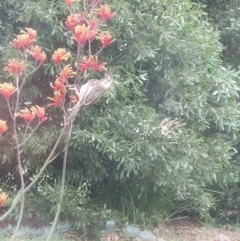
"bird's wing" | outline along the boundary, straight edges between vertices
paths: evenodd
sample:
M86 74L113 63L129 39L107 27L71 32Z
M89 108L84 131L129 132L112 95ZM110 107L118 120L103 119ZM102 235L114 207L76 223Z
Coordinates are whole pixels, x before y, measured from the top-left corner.
M81 106L86 105L86 101L90 93L94 91L93 90L96 84L96 81L99 81L97 80L91 80L89 81L85 84L84 84L80 90L80 98Z

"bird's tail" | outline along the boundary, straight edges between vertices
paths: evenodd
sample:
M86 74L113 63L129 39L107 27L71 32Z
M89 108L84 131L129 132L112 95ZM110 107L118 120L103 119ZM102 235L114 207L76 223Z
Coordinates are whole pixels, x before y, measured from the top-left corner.
M68 110L65 118L65 125L72 121L74 121L76 116L79 111L81 106L80 101L76 103L72 108Z

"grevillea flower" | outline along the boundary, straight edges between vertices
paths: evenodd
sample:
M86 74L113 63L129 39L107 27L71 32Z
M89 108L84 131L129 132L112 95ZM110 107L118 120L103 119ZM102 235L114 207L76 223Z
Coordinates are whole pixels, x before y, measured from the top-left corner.
M7 100L9 100L9 99L14 93L17 90L16 87L12 86L12 83L8 83L4 82L6 83L0 84L0 94L4 96L3 97Z
M70 8L72 5L76 0L65 0L65 2L68 8Z
M89 69L91 69L95 71L95 72L100 71L107 71L107 68L105 66L107 63L106 62L102 63L98 63L98 57L96 56L92 56L92 55L88 58L85 56L84 56L82 61L79 65L78 67L79 69L82 73Z
M108 63L105 62L100 64L98 62L98 56L90 56L89 61L89 63L91 67L95 72L100 71L107 71L107 68L104 66Z
M109 31L103 31L105 32L101 32L97 38L100 40L102 44L102 48L103 48L112 43L116 40L114 39L113 39Z
M37 32L34 30L30 28L26 28L25 27L26 31L21 30L20 34L18 35L17 36L10 44L11 45L15 48L18 49L26 49L33 45L33 44L36 40L37 36Z
M16 113L16 116L23 118L27 123L28 124L30 124L33 120L35 117L35 113L26 108L22 110L19 111L21 112Z
M63 70L60 72L59 77L64 81L75 76L76 72L73 72L72 67L69 66L71 65L66 65L68 66L65 66Z
M90 29L91 30L98 29L99 21L97 18L93 18L88 21L88 25Z
M89 25L89 32L87 37L86 40L90 42L94 39L95 39L99 30L98 28L92 29L91 29Z
M88 14L86 11L85 13L81 14L72 14L68 16L66 21L65 22L65 23L67 27L70 31L73 31L74 29L77 25L81 25L86 24L87 21L86 18Z
M36 40L37 36L37 34L36 30L35 30L31 28L25 28L26 31L22 30L19 32L22 34L27 34L28 35L30 39L35 40Z
M47 99L51 100L53 102L47 105L49 106L53 106L62 107L65 101L66 93L66 91L65 86L64 88L60 89L62 90L54 91L54 98L48 97Z
M112 18L116 15L116 12L113 12L112 14L110 7L107 5L100 5L100 6L97 10L97 12L99 16L102 20L106 21Z
M79 44L83 45L87 40L89 36L89 27L88 27L85 25L77 25L74 29L74 35L73 39Z
M52 57L53 62L57 65L58 65L63 61L67 61L70 56L71 58L71 53L66 51L66 50L62 48L58 48L55 52L54 50L54 53Z
M0 119L0 134L3 134L5 131L6 133L6 131L8 128L6 122L6 121ZM0 196L0 207L1 205L1 194Z
M66 21L65 22L66 25L69 30L72 31L79 23L80 25L79 20L81 17L81 15L79 14L72 14L68 16Z
M54 86L51 82L50 84L51 88L52 88L56 91L61 90L64 88L64 84L63 80L59 77L57 77L56 81L55 79Z
M83 60L82 61L79 65L79 69L81 73L83 73L91 67L91 64L89 60L86 56L83 56Z
M10 41L10 46L11 44L14 48L19 49L24 49L28 48L33 44L34 40L30 39L28 35L26 34L22 34L18 35L11 43Z
M39 107L37 104L36 106L32 106L30 109L32 113L37 116L40 122L43 122L48 118L44 115L46 114L45 112L45 108L43 107Z
M5 193L1 193L3 194L0 194L0 207L4 204L7 198L7 195Z
M28 52L35 60L39 62L40 65L42 65L46 59L46 55L43 51L42 53L42 48L36 45L37 46L32 46L30 50L28 50Z
M9 73L16 75L14 76L18 76L22 73L24 69L24 65L23 61L21 61L17 59L10 59L8 65L3 69L6 71L11 72Z

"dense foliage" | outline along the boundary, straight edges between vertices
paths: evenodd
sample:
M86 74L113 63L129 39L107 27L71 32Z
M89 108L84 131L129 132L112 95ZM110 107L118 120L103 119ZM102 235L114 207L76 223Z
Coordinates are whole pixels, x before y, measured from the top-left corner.
M103 54L114 76L114 87L110 93L95 104L84 109L75 122L73 137L71 142L67 176L67 191L62 217L67 219L71 216L78 227L85 228L78 223L89 221L87 215L91 216L91 207L87 212L83 207L87 202L99 214L100 220L104 215L99 210L106 204L107 208L118 211L135 223L168 218L182 211L196 212L205 217L211 208L216 205L216 198L232 200L237 191L239 164L238 160L240 115L238 101L239 83L238 62L239 10L240 0L227 5L227 1L216 1L215 5L207 1L173 0L127 0L123 1L109 0L109 4L117 13L115 19L111 21L110 27L117 41ZM42 45L50 53L56 47L62 46L69 47L74 54L75 49L65 31L64 23L66 14L66 10L62 1L26 1L22 4L15 0L1 1L0 19L1 67L10 53L7 43L21 26L28 26L38 30ZM25 156L25 170L30 180L38 170L44 158L51 148L62 120L60 111L48 110L49 120L38 133L38 137L31 140L23 149ZM35 197L38 202L28 203L34 208L38 207L33 204L44 202L44 214L54 209L54 193L58 185L62 162L61 147L59 156L48 169L37 188L31 192L39 194L30 197L33 201ZM36 74L22 98L23 107L28 96L34 97L34 103L44 103L49 93L49 82L55 74L53 66L49 63ZM12 191L7 186L18 183L14 174L14 154L7 143L11 141L11 131L1 141L2 166L0 167L2 188ZM6 106L0 102L0 116L7 118ZM72 197L86 185L88 189L78 193L80 203ZM0 77L4 81L3 72ZM229 186L232 191L227 193ZM233 207L231 201L228 206Z

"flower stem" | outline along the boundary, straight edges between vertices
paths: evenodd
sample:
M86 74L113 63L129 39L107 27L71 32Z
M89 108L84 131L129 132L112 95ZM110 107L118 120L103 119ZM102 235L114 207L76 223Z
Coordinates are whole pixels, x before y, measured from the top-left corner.
M16 145L18 170L20 178L21 184L21 189L24 189L24 184L25 186L24 180L23 169L21 159L21 153L19 145L19 140L17 131L16 114L19 107L20 92L18 88L16 104L14 114L12 115L13 125L14 137ZM17 232L19 228L23 217L24 205L24 196L22 196L20 204L21 204L19 216L16 228L15 227L14 233L12 237L12 241L14 239ZM17 77L16 79L17 83L19 80Z
M61 209L64 193L65 182L66 176L66 169L67 165L68 151L70 139L71 138L73 122L71 121L67 126L66 136L66 140L64 150L64 155L63 166L61 184L59 198L58 204L57 205L57 209L54 220L47 238L46 241L49 241L56 227L59 215L60 215Z
M24 200L24 196L22 196L20 200L21 205L20 210L19 216L16 228L15 229L12 237L11 240L12 241L15 239L17 232L19 229L22 219L24 210L24 206L25 202Z
M2 221L9 216L12 211L13 211L21 197L35 184L42 174L50 162L54 160L55 159L57 155L53 156L57 148L66 128L67 127L64 127L61 132L51 152L39 172L32 181L25 189L23 188L19 191L17 195L14 199L12 204L9 210L1 217L0 216L0 221Z

